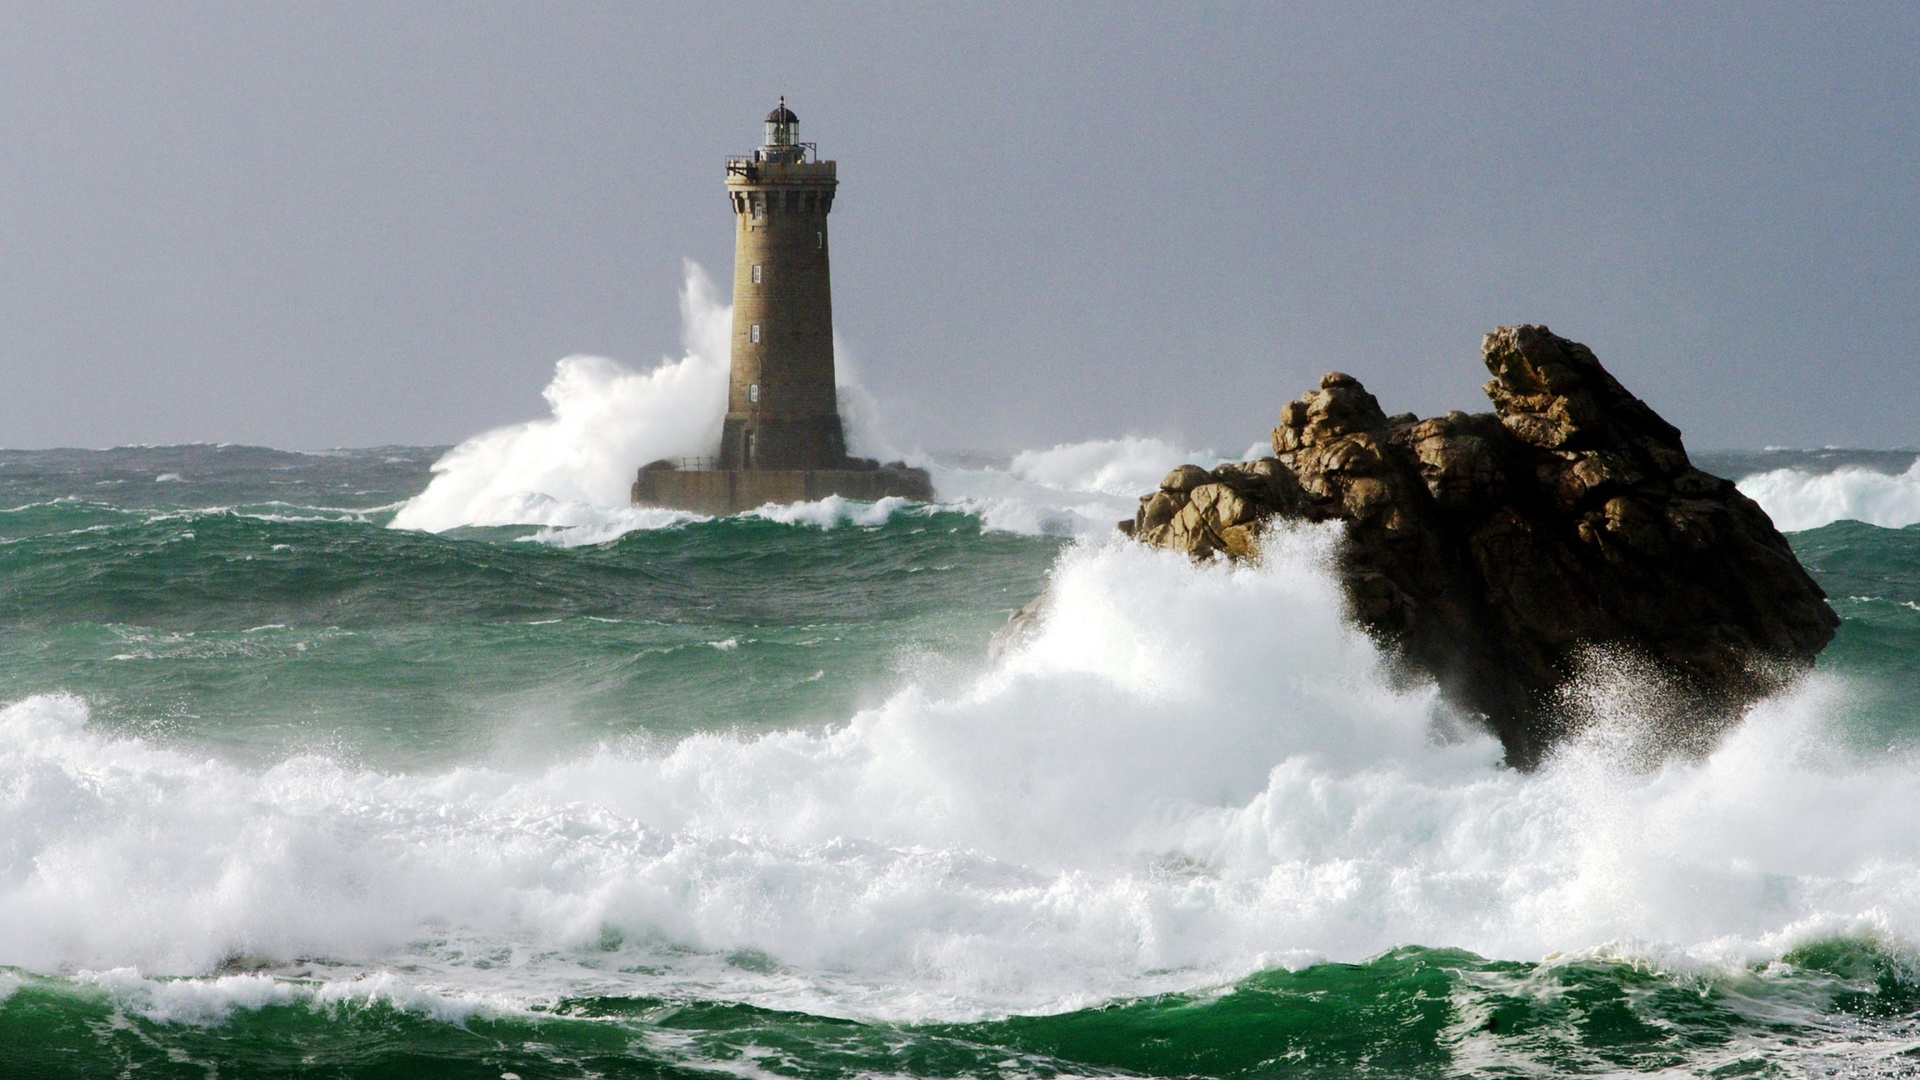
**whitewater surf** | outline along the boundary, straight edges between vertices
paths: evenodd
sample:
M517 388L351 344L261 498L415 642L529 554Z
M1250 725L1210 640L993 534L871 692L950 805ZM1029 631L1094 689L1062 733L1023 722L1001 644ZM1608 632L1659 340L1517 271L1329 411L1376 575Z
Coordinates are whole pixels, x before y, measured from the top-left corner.
M1920 468L1910 454L1777 451L1698 457L1765 505L1846 620L1813 676L1758 706L1706 757L1652 763L1635 745L1662 701L1629 671L1600 672L1572 690L1589 732L1532 775L1502 768L1499 745L1393 666L1344 616L1326 527L1276 533L1259 565L1202 564L1118 540L1111 527L1171 464L1221 459L1151 439L1119 438L984 460L928 456L940 502L803 503L721 520L621 505L631 464L701 439L725 370L712 363L724 314L696 275L689 284L687 354L640 373L602 359L563 361L548 394L553 416L445 448L385 448L312 455L226 445L0 453L0 1058L6 1075L216 1075L661 1076L1433 1075L1905 1071L1920 1040L1920 692ZM991 657L993 631L1044 587L1053 598L1033 635Z

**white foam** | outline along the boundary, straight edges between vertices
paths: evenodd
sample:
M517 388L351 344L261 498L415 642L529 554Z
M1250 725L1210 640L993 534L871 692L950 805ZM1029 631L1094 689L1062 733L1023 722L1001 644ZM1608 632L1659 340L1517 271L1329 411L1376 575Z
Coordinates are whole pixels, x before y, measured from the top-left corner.
M906 453L899 449L886 433L878 400L863 386L858 374L859 366L856 358L836 331L834 339L837 410L842 419L849 454L885 462L911 460L918 464L923 455Z
M686 349L683 357L639 374L607 358L577 356L561 360L545 392L552 416L484 433L462 443L434 464L434 478L425 491L398 507L392 527L440 531L461 526L541 525L529 539L564 546L604 543L633 530L668 527L697 519L695 514L630 508L627 491L638 464L664 457L699 457L715 453L724 401L732 313L703 271L689 261L682 297ZM1175 465L1188 461L1218 463L1217 454L1182 450L1161 439L1134 437L1063 445L1017 455L1010 470L933 467L923 453L902 453L884 433L877 402L857 382L856 364L836 337L839 402L852 454L931 467L940 500L980 515L988 528L1036 534L1098 534L1133 512L1136 499ZM762 507L759 516L795 525L878 524L902 508L901 500L887 499L866 510L837 497L817 503Z
M572 503L553 512L551 524L524 539L567 548L605 543L633 531L658 529L710 518L692 512L645 507L591 507ZM782 504L769 503L747 513L751 516L790 525L829 529L844 525L869 528L885 524L890 518L916 505L900 497L886 497L871 504L834 495L821 500Z
M378 1004L446 1023L462 1023L476 1016L520 1011L491 998L438 990L390 972L378 972L323 982L287 980L256 972L198 979L154 979L128 966L104 971L80 972L73 981L103 990L117 1006L159 1023L209 1026L226 1021L234 1012L297 1004L322 1007L369 1007Z
M805 525L826 529L842 525L871 528L885 524L889 519L913 506L910 501L899 497L886 497L872 503L850 500L840 496L829 496L825 499L787 504L766 504L751 513L755 516L790 525Z
M1165 440L1141 436L1061 445L1017 454L1007 470L930 465L936 493L943 501L978 515L987 529L1035 535L1103 536L1112 532L1117 521L1134 515L1140 495L1154 490L1168 471L1185 462L1212 467L1224 460L1208 450L1184 450Z
M1132 437L1056 445L1048 450L1024 451L1014 456L1010 471L1015 478L1055 489L1108 494L1131 498L1154 488L1172 468L1202 456L1218 461L1215 455L1185 450L1159 438Z
M226 1020L236 1009L255 1010L268 1006L288 1004L300 999L299 987L261 974L232 975L209 979L159 980L148 978L128 966L105 971L81 973L77 981L103 989L116 1003L158 1022L208 1025Z
M1889 528L1902 528L1920 522L1920 459L1903 473L1891 474L1851 465L1830 472L1816 473L1787 468L1747 476L1738 481L1737 488L1760 504L1779 529L1790 532L1816 528L1841 520L1854 520Z
M544 394L551 416L489 431L465 440L433 465L434 477L425 491L401 505L390 525L396 528L441 531L462 526L544 525L533 539L569 546L604 542L632 530L664 527L688 521L693 515L630 508L629 489L639 465L662 458L707 457L717 453L726 395L732 312L705 271L688 260L681 297L685 354L642 373L603 357L573 356L560 360ZM877 403L855 380L853 362L835 336L839 404L851 454L894 460L902 458L882 432Z
M433 466L434 478L426 490L403 505L392 522L393 527L439 531L464 525L536 524L563 528L607 525L606 509L625 509L634 473L641 464L664 457L701 456L715 453L725 402L731 312L704 271L689 261L681 297L686 354L641 374L605 357L575 356L561 360L543 395L551 408L551 416L480 434L458 445Z
M1276 534L1265 566L1195 565L1177 555L1126 543L1072 544L1053 571L1053 602L1033 637L954 692L914 686L828 730L788 730L755 738L703 733L664 748L609 749L534 772L468 767L431 775L387 773L308 756L259 771L94 731L84 701L43 695L0 709L0 964L42 970L212 973L226 958L327 958L355 980L372 967L404 967L409 985L466 1000L579 991L730 997L821 1012L913 1018L1076 1007L1117 995L1217 984L1260 968L1321 958L1358 959L1404 943L1447 945L1516 960L1589 950L1711 965L1763 960L1812 937L1869 928L1889 942L1914 941L1920 920L1920 767L1903 755L1858 756L1828 731L1849 706L1844 684L1823 676L1758 707L1711 757L1650 767L1624 748L1658 702L1593 684L1590 735L1533 776L1502 770L1491 738L1452 731L1429 688L1392 685L1371 642L1342 623L1340 590L1325 565L1335 533L1311 528ZM149 1007L185 1018L220 1015L185 989ZM275 991L240 980L220 1000L268 1000Z
M524 539L532 542L545 543L564 548L579 547L610 542L630 532L661 529L709 518L692 512L651 507L615 506L597 506L581 503L555 503L538 511L528 510L518 516L529 518L544 517L545 526ZM538 497L531 497L528 504L538 504Z
M562 359L544 393L551 416L482 433L460 444L433 465L434 477L425 491L400 505L390 524L396 528L441 531L462 526L539 525L530 540L566 546L605 543L631 531L669 527L697 519L696 515L629 507L629 487L638 465L661 458L711 456L718 446L730 346L731 311L702 269L688 261L682 295L685 355L638 373L612 360L584 355ZM1087 535L1108 533L1172 467L1188 461L1211 465L1224 460L1211 452L1185 450L1160 438L1142 437L1090 441L1017 454L1008 470L940 467L919 452L902 453L884 432L877 401L858 383L856 361L835 337L839 406L853 455L930 467L939 500L980 516L987 528L1033 534ZM759 516L794 525L880 524L905 504L889 498L866 510L837 497L817 503L762 507ZM1265 450L1257 444L1247 454L1256 457Z

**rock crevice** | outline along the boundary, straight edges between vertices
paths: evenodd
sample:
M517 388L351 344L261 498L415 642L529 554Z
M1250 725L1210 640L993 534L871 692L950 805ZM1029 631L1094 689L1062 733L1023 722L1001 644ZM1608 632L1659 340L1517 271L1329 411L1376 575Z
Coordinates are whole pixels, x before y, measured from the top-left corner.
M1354 617L1412 670L1433 678L1454 705L1485 717L1517 767L1532 767L1567 730L1554 695L1595 649L1642 658L1663 674L1668 696L1662 739L1679 750L1701 750L1746 706L1807 667L1832 637L1839 620L1762 509L1727 481L1693 468L1678 431L1611 376L1588 348L1536 325L1498 328L1483 343L1493 414L1389 415L1357 378L1337 372L1281 411L1271 458L1208 469L1188 464L1173 471L1120 529L1140 541L1202 557L1248 558L1257 555L1260 531L1274 520L1341 521L1348 535L1339 571Z

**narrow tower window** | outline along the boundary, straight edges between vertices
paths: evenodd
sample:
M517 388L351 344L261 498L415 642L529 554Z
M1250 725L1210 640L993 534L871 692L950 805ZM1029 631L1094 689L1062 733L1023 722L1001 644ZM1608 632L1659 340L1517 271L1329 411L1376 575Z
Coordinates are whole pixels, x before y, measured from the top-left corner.
M817 249L824 249L824 231L816 232L816 243Z
M751 324L750 331L750 339L752 343L758 344L761 340L761 324Z
M758 384L750 384L748 397L750 403L758 403L760 395Z
M754 284L760 284L762 281L762 266L758 264L752 265L751 275L751 279Z

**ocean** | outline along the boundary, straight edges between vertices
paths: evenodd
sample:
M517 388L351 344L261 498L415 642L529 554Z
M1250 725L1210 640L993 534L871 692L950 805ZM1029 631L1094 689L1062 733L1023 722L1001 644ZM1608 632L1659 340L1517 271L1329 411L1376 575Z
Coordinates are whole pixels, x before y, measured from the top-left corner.
M1576 690L1600 721L1538 773L1502 769L1495 741L1448 714L1429 689L1390 679L1373 644L1346 624L1328 564L1338 533L1312 528L1276 534L1261 566L1204 565L1118 540L1110 527L1186 449L1120 438L1018 455L936 460L937 505L824 501L718 520L554 496L504 504L460 471L485 445L302 453L215 445L0 452L0 1077L766 1077L1913 1075L1920 1056L1920 472L1914 452L1777 451L1697 456L1765 504L1846 621L1809 679L1757 708L1706 758L1650 760L1634 738L1659 696L1620 673ZM1036 635L996 649L993 632L1045 587L1053 605ZM537 426L499 437L548 445Z

